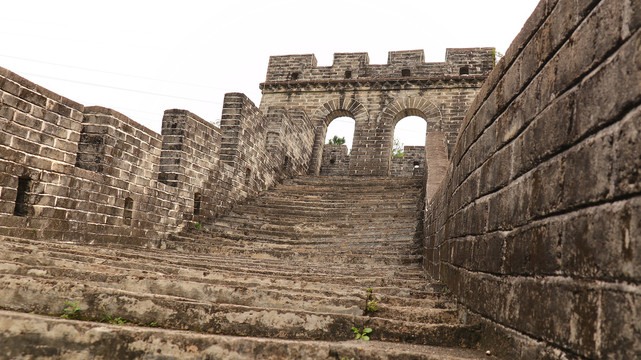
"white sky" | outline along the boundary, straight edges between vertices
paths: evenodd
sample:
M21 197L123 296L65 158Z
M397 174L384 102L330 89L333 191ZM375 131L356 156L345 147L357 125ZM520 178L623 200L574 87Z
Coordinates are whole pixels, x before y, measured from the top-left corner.
M495 47L503 54L537 4L539 0L387 0L325 0L312 2L299 0L225 1L185 0L180 1L114 0L109 1L31 0L0 0L2 11L0 33L0 65L68 98L86 105L99 105L117 110L159 133L163 110L175 108L186 109L210 121L220 119L223 97L225 92L244 92L258 105L261 97L258 84L264 80L270 55L314 53L322 66L331 65L334 52L368 52L372 64L386 63L388 50L425 49L426 61L444 61L446 47Z

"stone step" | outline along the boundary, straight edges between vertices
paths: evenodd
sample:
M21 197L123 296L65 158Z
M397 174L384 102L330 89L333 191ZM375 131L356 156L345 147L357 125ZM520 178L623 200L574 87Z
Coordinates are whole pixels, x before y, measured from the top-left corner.
M356 289L362 289L373 286L383 293L399 294L409 297L423 298L439 293L439 289L433 287L420 278L397 280L391 280L387 277L380 275L363 274L350 276L346 275L341 276L336 274L329 275L320 268L309 267L298 271L279 268L275 269L264 268L259 265L255 268L240 261L210 266L198 266L176 265L183 263L178 261L170 265L149 264L145 262L125 262L121 260L99 260L101 271L108 271L112 275L116 270L123 269L127 274L144 279L150 274L157 274L157 276L173 276L177 282L196 279L225 278L232 280L236 279L269 277L273 280L283 280L296 279L296 282L288 282L288 284L302 284L308 287L312 284L319 284L313 288L321 287L327 289L327 278L331 276L333 286L350 287ZM66 254L55 254L49 253L47 256L46 265L72 269L83 270L87 266L85 262L78 262L78 256ZM22 262L29 265L45 265L43 261L33 261L30 255L23 258L12 256L13 262ZM389 270L390 275L395 271Z
M205 225L201 230L187 230L185 233L172 235L170 238L176 241L192 241L195 243L223 246L230 244L250 244L260 246L275 245L290 246L294 247L299 246L336 246L336 248L361 248L365 250L372 248L404 248L409 252L413 251L419 247L418 242L414 241L408 241L408 237L389 238L391 237L370 236L366 237L358 236L350 236L348 240L344 237L329 236L323 237L295 239L264 235L256 236L249 233L246 235L241 231L236 231L216 229L209 225Z
M336 236L330 235L323 237L311 237L299 239L292 239L287 237L246 235L241 235L237 236L230 234L224 235L234 229L228 228L220 228L216 229L211 225L206 225L200 230L189 230L181 234L177 234L170 236L171 239L204 243L219 246L231 245L235 246L246 244L261 246L288 246L293 248L298 247L335 247L336 249L355 248L359 248L366 250L373 248L379 248L402 249L409 251L418 247L418 241L408 241L408 236L400 237L402 236L380 238L382 236L350 236L348 239L343 236Z
M477 335L475 328L455 324L439 323L443 320L452 320L447 315L430 317L428 322L407 321L357 315L260 307L251 307L192 300L173 296L148 294L138 291L132 292L107 288L87 282L81 284L73 280L43 279L10 275L0 278L0 285L3 289L1 300L5 309L51 315L60 315L66 302L78 301L80 318L91 320L99 320L108 316L122 318L137 325L155 323L160 327L239 336L252 336L291 339L347 340L353 337L351 327L370 327L376 331L371 335L372 340L399 341L425 345L468 346L475 344Z
M387 177L381 177L369 176L365 177L343 176L304 176L283 180L283 186L294 185L315 185L319 184L339 187L343 186L348 187L357 187L378 186L382 184L398 187L412 186L421 187L423 179L397 177L393 178Z
M332 248L325 249L321 247L317 249L309 249L298 247L294 247L282 249L253 247L235 247L231 246L219 247L213 246L206 244L200 244L189 242L182 243L178 242L170 242L167 246L182 252L188 252L198 254L211 254L235 256L246 256L251 258L302 262L307 261L322 262L328 265L338 265L355 263L371 265L391 265L416 264L422 261L422 255L404 254L398 251L376 251L376 248L370 249L370 255L365 254L359 249L337 251Z
M115 289L133 292L142 292L151 294L176 296L198 300L248 306L265 306L282 309L296 309L358 315L363 313L366 296L365 289L346 289L338 287L331 291L330 283L321 291L305 291L290 287L276 286L267 282L249 281L240 281L236 279L194 281L194 279L168 279L155 276L142 277L128 273L122 273L114 269L106 276L103 268L70 269L66 267L62 269L57 266L29 266L24 264L4 262L0 267L0 274L7 276L13 275L30 277L43 280L60 279L70 279L86 284L90 283ZM381 310L376 316L410 321L431 322L427 317L441 317L440 322L447 322L445 316L452 321L455 316L453 312L454 304L441 301L439 306L436 301L428 302L424 301L422 305L430 307L414 309L409 302L398 297L394 299L376 294L376 298L379 302ZM431 311L431 307L438 308L438 312Z
M315 226L324 225L328 227L343 229L352 228L392 229L397 230L401 230L411 226L415 223L415 219L407 219L403 218L388 222L381 218L376 218L373 214L366 217L354 219L351 214L342 216L339 218L331 217L304 217L299 214L283 217L282 214L277 214L269 212L261 213L252 213L248 212L242 213L233 212L223 219L227 221L234 221L239 223L254 224L258 227L265 225L278 226Z
M350 277L364 271L373 276L389 273L402 273L406 275L417 274L423 274L419 264L400 265L396 264L386 265L382 264L338 263L331 267L324 263L305 261L296 261L284 262L277 259L271 259L258 256L253 258L230 256L226 254L209 253L205 254L194 254L177 251L153 249L125 249L112 246L87 248L70 244L54 244L50 243L46 246L39 247L32 245L12 244L6 243L5 248L21 252L39 251L52 254L45 254L41 256L53 256L90 262L101 261L112 261L116 263L120 260L124 263L131 261L137 261L142 264L148 264L156 266L163 266L171 264L176 267L187 268L191 267L204 268L211 266L232 265L241 264L249 268L257 267L263 269L273 271L292 271L296 272L301 269L307 271L319 271L324 274L344 274ZM363 259L369 256L368 252L363 254ZM0 247L5 245L0 243Z
M74 359L105 358L131 359L135 358L156 359L232 359L241 360L260 359L265 360L288 359L331 360L344 359L401 360L478 360L488 358L478 351L463 349L403 344L378 341L356 341L330 342L270 339L213 335L174 330L69 320L32 314L25 314L6 311L0 311L0 342L6 345L2 347L6 359L22 358L26 354L35 354L41 358Z
M278 189L259 195L254 201L258 201L266 203L305 205L322 208L331 207L345 208L352 207L358 208L368 205L373 205L382 208L393 208L410 207L415 206L419 202L415 193L394 192L376 193L362 193L358 194L348 193L341 193L335 192L330 189L324 190L306 191L302 191L293 188L291 189Z
M366 296L364 288L351 286L334 286L330 283L310 283L297 280L283 280L267 279L263 277L232 276L225 274L194 272L190 274L170 275L159 272L142 272L130 269L118 268L103 264L87 264L64 260L49 259L46 265L38 264L20 263L21 258L13 255L14 261L7 260L6 252L0 252L3 261L0 265L0 274L28 276L47 279L52 278L66 278L78 281L98 283L102 285L128 291L141 291L157 294L220 302L230 302L241 305L254 306L265 303L290 305L297 301L296 307L314 309L326 307L332 311L356 314L361 313ZM452 309L454 304L436 293L431 298L417 299L395 296L403 294L403 289L391 288L393 296L383 294L385 289L376 288L376 297L380 303L390 308L416 306L427 308Z
M128 324L143 326L153 325L162 329L115 327L122 346L132 337L131 344L147 349L173 341L192 348L194 354L213 349L223 354L256 359L254 346L263 350L266 357L287 353L304 358L338 358L342 354L358 358L387 359L441 358L445 359L486 358L477 352L450 347L470 348L478 345L478 328L460 324L457 305L441 284L430 282L421 266L421 249L415 239L420 230L422 179L304 177L290 180L236 206L230 215L207 221L146 248L124 244L93 245L9 239L0 242L0 306L10 310L59 316L66 302L78 301L83 322L46 317L67 330L80 323L88 331L113 326L91 322L108 317L127 319ZM24 329L46 344L49 328L29 327L37 316L8 313L7 317L25 322ZM353 328L372 327L371 342L353 341ZM377 301L378 311L364 312L369 295ZM68 346L79 348L84 344L74 338ZM204 340L223 345L201 346ZM379 342L367 349L359 345Z
M322 231L320 226L317 230L310 229L297 231L292 228L289 229L275 226L271 226L261 229L247 227L246 229L242 223L235 226L225 220L215 220L214 224L205 227L218 232L223 236L249 236L270 238L277 239L312 240L322 241L329 238L338 239L348 242L346 237L358 240L366 240L378 242L404 240L409 243L411 239L415 236L416 230L411 228L401 232L393 232L389 233L374 229L360 232L356 229L338 231L329 229Z
M155 273L175 276L182 275L202 278L206 274L220 273L230 277L237 273L238 277L273 275L284 280L288 277L313 282L323 282L330 276L332 281L344 285L348 284L372 286L383 283L387 286L399 285L414 291L439 292L427 284L419 264L408 266L354 265L331 268L324 264L288 262L270 260L212 256L202 256L173 252L166 252L142 253L129 253L119 249L92 247L90 252L72 244L46 244L46 248L39 248L33 245L13 244L4 241L0 246L0 257L6 260L20 262L24 264L79 268L86 265L106 267L101 270L113 272L114 268L121 268L127 271L136 271L142 276L148 273ZM403 279L389 279L388 276L403 276Z

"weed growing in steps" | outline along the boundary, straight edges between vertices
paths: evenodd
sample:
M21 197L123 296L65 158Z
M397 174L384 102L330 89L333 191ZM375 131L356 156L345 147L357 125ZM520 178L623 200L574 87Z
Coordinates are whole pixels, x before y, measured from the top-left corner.
M104 322L115 325L123 325L128 322L127 321L126 319L119 317L115 317L115 315L109 313L103 308L104 315L102 320L99 322Z
M63 309L63 314L59 317L66 319L78 319L80 315L81 310L79 306L79 301L74 301L76 302L66 302L64 303L65 307Z
M81 318L80 316L81 314L80 301L68 301L64 303L64 306L60 318L71 320L77 320L96 321L96 319L88 318ZM109 313L103 308L102 308L104 315L100 322L112 324L117 325L124 325L126 324L131 325L153 327L157 327L159 326L157 322L152 322L148 324L136 323L131 323L127 320L121 317L117 317L114 315ZM30 314L35 314L35 311L31 311ZM48 315L47 313L42 315Z
M372 328L364 327L362 332L356 327L351 327L352 330L356 336L355 337L356 340L360 340L369 341L370 339L368 334L369 334L374 330L370 329Z
M373 314L377 311L379 310L379 306L378 301L374 298L373 293L373 287L369 287L365 290L367 290L366 302L363 315L369 315Z

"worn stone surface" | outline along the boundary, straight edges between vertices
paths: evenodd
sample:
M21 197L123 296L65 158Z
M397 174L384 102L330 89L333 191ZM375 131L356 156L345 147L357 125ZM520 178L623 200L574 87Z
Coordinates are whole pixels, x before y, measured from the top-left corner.
M639 332L639 254L638 209L640 198L638 168L641 151L638 140L641 98L640 83L638 1L606 0L585 1L559 0L542 2L482 88L467 114L455 147L447 176L432 199L426 214L424 248L424 265L432 275L443 280L484 327L482 343L507 358L538 359L560 358L629 359L641 357Z
M89 319L99 319L101 308L119 311L137 322L218 333L267 336L280 339L346 340L352 334L339 332L351 322L373 324L384 329L372 337L418 344L476 345L479 326L484 335L479 342L506 358L631 359L641 357L640 319L641 239L640 118L641 106L641 6L638 0L542 0L496 68L491 48L449 49L444 63L424 63L422 50L390 52L387 65L370 65L366 53L335 54L333 66L318 67L313 55L272 56L259 108L240 93L226 94L220 128L184 110L167 110L160 135L111 110L77 104L0 67L0 265L3 306L18 311L56 313L71 294L87 300L81 307ZM376 358L374 346L370 352L348 344L284 343L280 340L223 340L213 335L140 334L129 328L108 338L104 346L127 349L129 356L160 349L175 357L201 356L250 358L270 347L281 357L321 358L347 356ZM88 356L84 336L67 355L51 345L70 334L102 332L102 326L3 313L3 340L38 357ZM427 121L426 146L397 164L390 157L395 123L412 114ZM357 123L353 151L322 145L328 123L340 116L351 116ZM373 285L385 304L376 317L360 315L363 288ZM447 285L466 309L458 314L467 325L454 324L454 304L435 292L444 287L425 278L418 263L432 276ZM443 358L445 353L404 347L382 354L380 358ZM413 179L381 179L342 175L418 175ZM284 179L308 173L334 176L298 178L274 189ZM16 335L14 326L37 329L28 336ZM200 231L183 231L208 222L214 226ZM451 350L452 358L479 355ZM202 344L216 344L210 354ZM423 239L420 248L410 239Z
M479 359L487 357L475 349L479 336L476 326L459 322L457 305L440 284L430 282L420 267L419 249L423 178L325 177L294 178L254 199L236 206L231 214L203 227L174 235L162 244L162 249L97 244L91 245L4 238L0 245L0 306L7 311L0 312L0 342L9 358L28 356L95 358L114 356L125 357L201 358L207 356L226 358L283 358L320 359L350 357L381 359ZM352 326L372 328L372 344L353 342ZM85 322L60 319L65 303L78 303L77 317ZM370 287L378 311L364 312ZM120 328L102 323L108 316L127 320ZM48 318L18 312L53 315Z

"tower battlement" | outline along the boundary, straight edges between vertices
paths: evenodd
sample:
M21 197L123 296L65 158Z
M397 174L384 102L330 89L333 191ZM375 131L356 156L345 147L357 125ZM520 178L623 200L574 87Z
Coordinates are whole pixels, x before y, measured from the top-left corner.
M423 50L395 51L389 51L387 64L369 64L369 54L365 52L347 53L335 53L332 66L318 66L315 54L274 56L270 57L266 79L266 83L289 81L304 81L363 79L384 79L430 77L442 77L476 75L486 75L493 69L495 58L495 48L454 48L446 50L445 62L439 62L425 63Z

